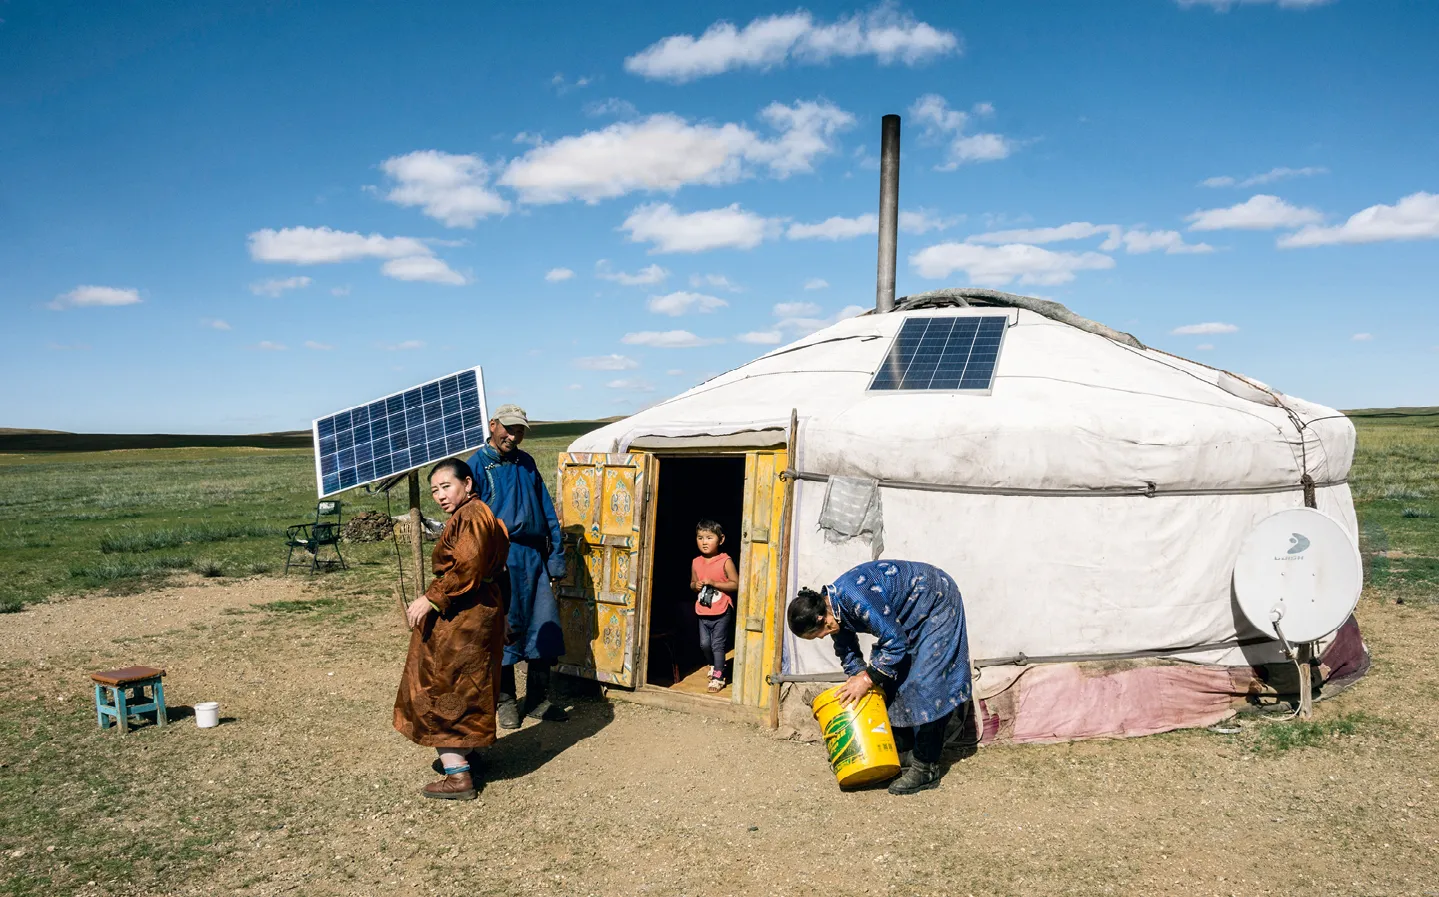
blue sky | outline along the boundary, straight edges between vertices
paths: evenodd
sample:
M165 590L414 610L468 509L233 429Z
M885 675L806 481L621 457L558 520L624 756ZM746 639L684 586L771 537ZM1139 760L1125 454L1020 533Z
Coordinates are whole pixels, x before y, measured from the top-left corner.
M610 416L638 409L873 302L879 117L904 116L899 294L967 283L1050 297L1160 348L1256 377L1292 394L1341 407L1439 403L1439 128L1432 97L1439 80L1439 5L1382 0L1117 0L1103 3L707 4L74 3L0 2L0 310L0 425L98 432L246 432L307 427L311 418L470 365L484 365L491 403L521 401L536 419Z

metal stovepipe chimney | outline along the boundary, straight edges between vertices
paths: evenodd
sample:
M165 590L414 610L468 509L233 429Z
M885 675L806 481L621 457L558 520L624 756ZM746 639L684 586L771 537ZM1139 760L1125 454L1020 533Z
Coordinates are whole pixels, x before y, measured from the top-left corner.
M900 116L895 114L883 115L880 169L880 196L879 207L877 284L875 309L879 314L892 311L895 303L900 147Z

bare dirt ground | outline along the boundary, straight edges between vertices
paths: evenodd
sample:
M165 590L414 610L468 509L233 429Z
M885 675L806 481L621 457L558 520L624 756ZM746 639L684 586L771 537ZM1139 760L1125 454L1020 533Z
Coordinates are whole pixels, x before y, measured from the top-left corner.
M1353 731L1316 746L1262 751L1255 720L1237 737L1190 731L1136 740L985 749L951 767L940 789L905 798L837 791L819 745L775 739L766 730L627 704L579 701L568 724L528 724L491 748L481 800L455 804L419 798L433 753L408 743L390 728L390 709L407 639L393 601L269 577L217 584L197 577L157 592L59 601L0 618L0 701L24 711L0 715L14 755L0 758L0 775L31 804L0 837L0 892L15 893L606 895L865 894L869 895L1230 894L1422 895L1439 893L1439 726L1439 610L1364 600L1359 614L1375 667L1354 689L1319 706L1319 720L1351 717ZM122 737L95 729L87 672L132 663L165 665L171 706L218 699L224 724L200 731L189 718Z

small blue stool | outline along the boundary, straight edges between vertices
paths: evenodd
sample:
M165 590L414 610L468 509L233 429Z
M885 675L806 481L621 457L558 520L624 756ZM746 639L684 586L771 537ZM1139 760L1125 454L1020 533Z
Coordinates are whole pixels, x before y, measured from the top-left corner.
M143 666L134 666L115 670L94 673L90 676L95 683L95 698L98 724L102 730L116 724L122 734L129 732L129 717L154 712L156 725L163 728L168 722L162 680L166 670Z

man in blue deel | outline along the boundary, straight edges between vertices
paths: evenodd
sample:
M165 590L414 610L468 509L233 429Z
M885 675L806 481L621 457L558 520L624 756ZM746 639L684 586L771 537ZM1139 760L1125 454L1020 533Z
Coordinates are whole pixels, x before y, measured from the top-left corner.
M550 670L565 650L554 586L566 573L566 562L559 521L550 496L532 456L519 449L530 423L524 410L515 404L500 405L489 423L490 438L470 459L476 494L507 527L510 542L508 564L512 592L508 618L513 640L504 647L497 724L506 729L518 728L524 715L547 721L562 721L568 718L563 708L549 700ZM526 660L527 680L525 707L518 706L514 664Z

